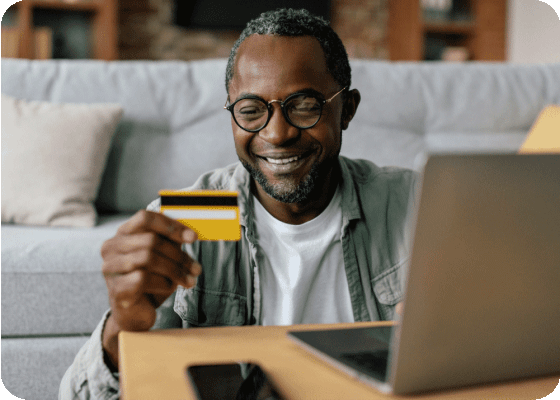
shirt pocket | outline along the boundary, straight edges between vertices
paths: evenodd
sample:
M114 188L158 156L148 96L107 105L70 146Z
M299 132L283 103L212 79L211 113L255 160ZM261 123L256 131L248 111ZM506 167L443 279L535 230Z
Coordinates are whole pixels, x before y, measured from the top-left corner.
M379 304L381 313L384 320L394 319L395 315L395 308L396 304L403 300L404 294L403 286L404 280L404 272L403 261L372 279L373 290L376 298Z
M242 296L235 294L208 290L197 287L189 289L179 287L175 299L174 310L188 327L233 326L240 326L245 324L247 312L246 310L247 300Z

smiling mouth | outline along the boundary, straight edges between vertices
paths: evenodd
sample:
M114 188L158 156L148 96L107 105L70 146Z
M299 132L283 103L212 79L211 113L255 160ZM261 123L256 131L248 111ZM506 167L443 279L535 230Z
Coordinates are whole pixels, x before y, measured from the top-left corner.
M277 157L257 156L261 159L271 164L280 166L289 164L294 163L306 158L311 155L314 151L310 151L297 155L292 155L285 157Z
M301 156L296 156L285 158L277 159L265 157L262 157L263 159L272 164L281 165L288 164L292 162L298 161L304 157L304 155L299 155Z

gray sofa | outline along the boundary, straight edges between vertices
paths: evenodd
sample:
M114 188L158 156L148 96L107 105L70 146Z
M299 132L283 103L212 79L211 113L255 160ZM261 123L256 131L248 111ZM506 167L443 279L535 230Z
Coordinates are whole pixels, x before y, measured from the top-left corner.
M201 173L236 161L228 112L222 109L226 98L224 83L225 59L192 62L116 61L38 61L3 59L1 68L2 92L21 99L71 103L89 103L110 102L122 105L124 114L115 134L96 201L99 217L94 228L62 228L2 224L2 307L2 382L13 394L29 400L55 398L61 377L108 307L107 294L101 271L100 246L127 217L157 197L158 190L189 186ZM540 111L548 104L560 104L560 65L454 64L395 63L353 60L353 87L361 90L362 102L354 120L343 136L342 155L369 159L380 165L394 165L415 168L418 157L428 152L515 152Z

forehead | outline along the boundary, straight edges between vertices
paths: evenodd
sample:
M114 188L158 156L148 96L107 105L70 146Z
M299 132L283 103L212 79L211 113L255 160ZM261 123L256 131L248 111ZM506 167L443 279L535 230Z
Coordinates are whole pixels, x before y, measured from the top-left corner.
M239 47L233 76L230 86L230 95L234 98L241 93L251 93L259 95L264 98L270 97L270 99L282 98L295 91L307 88L312 88L324 93L337 89L337 85L327 68L324 52L316 39L310 36L292 37L254 34L247 38Z

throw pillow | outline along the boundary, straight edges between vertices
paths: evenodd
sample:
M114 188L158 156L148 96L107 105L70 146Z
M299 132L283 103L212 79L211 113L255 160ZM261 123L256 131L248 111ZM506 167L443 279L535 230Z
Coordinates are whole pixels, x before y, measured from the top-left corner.
M93 204L95 200L114 132L122 114L122 107L112 104L58 104L46 102L18 100L2 94L1 103L1 201L1 222L32 225L90 227L95 225L97 215Z

